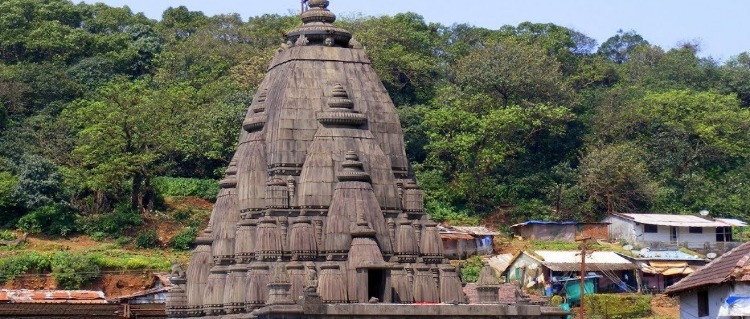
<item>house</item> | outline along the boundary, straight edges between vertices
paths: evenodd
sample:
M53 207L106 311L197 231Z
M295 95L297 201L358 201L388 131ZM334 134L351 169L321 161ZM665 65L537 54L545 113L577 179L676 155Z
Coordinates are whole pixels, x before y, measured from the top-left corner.
M438 226L443 246L443 252L446 257L452 259L465 259L471 256L478 255L486 256L494 253L493 245L493 238L500 233L492 231L485 227L477 226L452 226L440 225Z
M553 222L530 220L523 223L516 224L511 226L514 235L522 239L527 240L562 241L574 241L578 237L589 237L593 239L603 239L605 240L609 238L608 231L609 224L605 222L575 222L571 221Z
M646 249L639 250L634 250L626 254L619 254L631 261L639 267L640 285L644 291L655 293L660 292L704 266L709 261L696 255L680 251L653 251Z
M679 297L680 303L680 315L682 319L691 318L725 318L750 316L750 243L745 243L724 254L665 290L666 294Z
M609 230L610 239L622 241L635 246L655 250L674 250L683 247L707 253L711 252L721 254L741 244L732 240L732 228L748 226L745 222L734 219L713 218L691 215L651 214L630 214L614 213L607 216L604 221L610 223Z
M579 276L581 268L581 256L579 251L554 251L538 250L536 251L524 251L518 254L510 263L504 273L507 282L515 282L527 288L535 288L543 289L549 294L546 286L553 283L567 281ZM587 279L594 279L594 291L599 292L637 291L637 283L635 278L637 266L630 261L613 252L595 251L586 255L585 259L586 263L585 267ZM555 288L551 293L558 293Z

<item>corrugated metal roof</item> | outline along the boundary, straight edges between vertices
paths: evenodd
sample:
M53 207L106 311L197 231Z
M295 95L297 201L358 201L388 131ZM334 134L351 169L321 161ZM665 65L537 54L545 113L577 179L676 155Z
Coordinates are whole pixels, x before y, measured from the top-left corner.
M601 224L605 225L606 224L611 224L608 222L586 222L564 221L556 222L546 221L530 220L525 222L512 225L511 228L530 225L580 225Z
M666 293L673 296L682 292L699 288L706 286L718 284L729 281L750 281L750 261L750 242L743 244L732 250L720 256L699 270L689 275L675 284L666 289Z
M566 263L579 264L581 260L580 251L556 251L538 250L533 252L543 258L543 262L560 263ZM587 263L614 264L630 264L632 263L614 252L606 251L595 251L587 254L585 259Z
M727 218L716 218L716 220L730 225L733 226L740 227L744 227L749 225L743 221L737 219Z
M681 261L702 261L706 260L697 256L680 251L645 251L633 250L632 253L640 260L662 260L666 261L670 260Z
M496 255L489 258L487 260L488 265L493 268L496 272L501 274L506 270L510 263L514 258L513 254L499 254L501 255Z
M160 293L166 292L174 288L173 286L164 287L154 288L138 292L128 295L116 297L110 299L110 302L114 302L117 303L130 300L131 299L137 298Z
M613 252L599 251L595 251L586 255L586 269L593 271L603 271L626 270L635 269L638 267L628 260ZM535 254L542 258L542 264L553 271L576 271L580 270L581 258L579 251L543 251L534 251Z
M103 291L62 290L46 291L40 290L0 290L0 302L23 303L84 303L88 304L107 303Z
M699 216L691 215L656 214L631 214L619 213L613 215L618 216L635 221L635 222L643 224L668 226L685 227L719 227L736 226L738 225L723 222L719 219L704 218ZM736 221L742 223L741 221L735 220Z
M522 226L531 225L577 225L578 223L579 222L570 221L554 222L544 221L530 220L525 222L516 224L511 226L511 228Z
M441 239L452 240L475 240L474 236L468 234L456 233L440 233Z
M452 226L451 228L455 229L455 230L478 236L495 236L500 234L501 233L492 231L485 227L481 226Z

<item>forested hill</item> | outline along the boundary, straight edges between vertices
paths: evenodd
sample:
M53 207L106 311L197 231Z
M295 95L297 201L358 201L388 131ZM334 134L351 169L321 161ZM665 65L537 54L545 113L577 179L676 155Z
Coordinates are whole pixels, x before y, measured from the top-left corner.
M461 24L449 26L429 23L413 12L393 16L342 18L336 23L352 32L364 44L377 72L398 107L407 140L407 152L422 187L426 190L428 210L436 219L467 222L492 214L496 220L508 223L532 218L555 220L597 220L608 212L694 213L706 208L715 216L747 217L750 207L750 52L722 62L698 56L699 44L688 42L674 48L655 47L635 32L619 32L600 45L582 33L553 24L528 23L492 30ZM261 15L244 20L237 15L207 16L184 7L167 9L159 22L122 8L55 0L0 0L0 223L2 227L57 234L87 231L77 220L84 216L104 216L120 209L158 210L164 197L184 188L219 179L235 147L243 116L283 35L300 23L295 16Z

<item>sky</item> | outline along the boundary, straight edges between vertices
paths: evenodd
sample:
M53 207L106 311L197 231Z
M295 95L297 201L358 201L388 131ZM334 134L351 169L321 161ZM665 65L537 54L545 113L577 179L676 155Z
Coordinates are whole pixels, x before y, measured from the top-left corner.
M516 0L431 0L382 0L376 1L354 0L331 0L330 10L339 15L391 15L402 12L414 12L423 16L427 22L435 22L447 25L465 23L490 29L497 29L504 25L517 25L522 22L551 23L577 30L601 43L617 33L619 29L636 31L648 41L665 49L670 49L685 41L698 41L701 46L701 56L714 58L722 62L742 52L750 51L750 1L742 0ZM185 6L192 11L201 11L207 15L238 13L245 19L267 13L286 14L299 12L300 0L97 0L85 3L103 2L111 6L128 6L133 12L142 12L150 18L160 19L163 11L169 7Z

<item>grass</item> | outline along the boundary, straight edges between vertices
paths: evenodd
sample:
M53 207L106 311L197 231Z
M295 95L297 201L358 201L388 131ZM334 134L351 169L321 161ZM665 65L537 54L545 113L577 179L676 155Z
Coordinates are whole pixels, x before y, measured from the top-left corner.
M171 266L171 260L186 261L189 257L189 253L185 252L158 250L124 250L113 244L105 244L97 247L79 251L66 250L48 251L21 250L0 253L0 282L20 276L29 274L48 273L52 271L52 261L60 255L66 255L75 256L97 267L102 271L121 270L145 270L168 271Z

